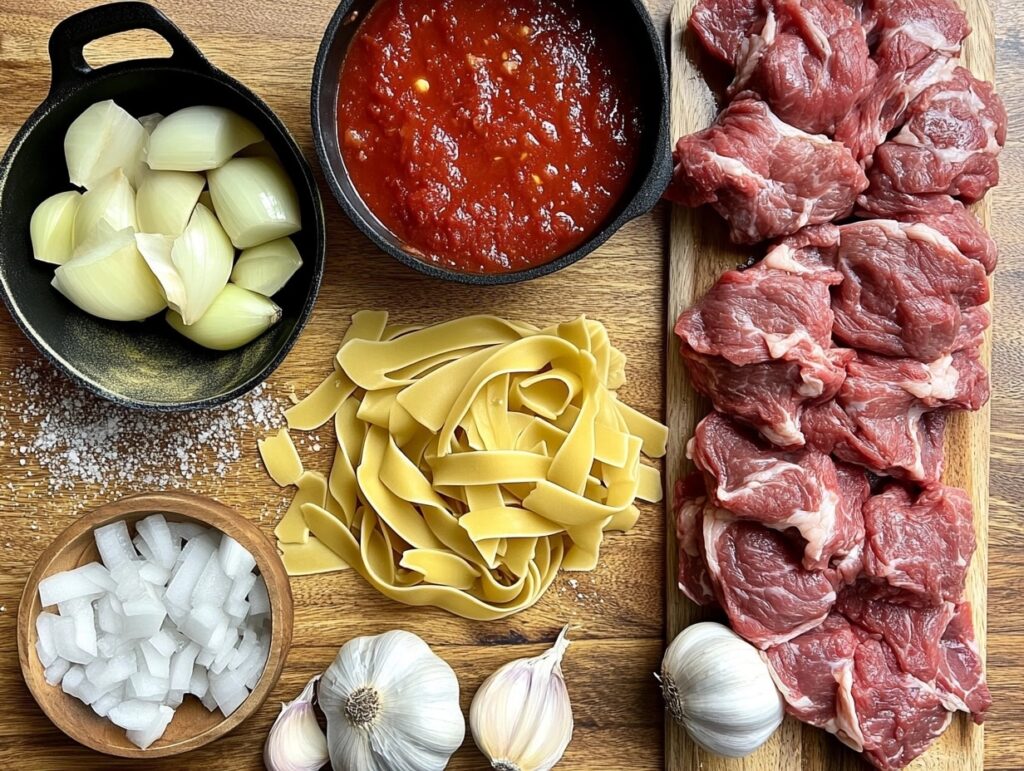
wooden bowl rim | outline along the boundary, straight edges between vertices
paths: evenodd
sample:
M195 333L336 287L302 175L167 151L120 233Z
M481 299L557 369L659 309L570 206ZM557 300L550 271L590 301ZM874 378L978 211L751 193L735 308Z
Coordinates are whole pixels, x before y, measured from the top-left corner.
M257 525L229 507L215 500L191 493L169 492L141 493L104 504L83 514L52 541L39 556L25 583L18 611L18 649L22 676L34 699L54 725L73 740L98 752L125 758L153 758L179 755L213 742L231 731L262 707L283 670L293 632L293 601L288 577L276 548ZM53 562L72 544L98 527L113 521L147 513L168 513L190 518L228 534L250 549L268 586L271 605L271 643L267 663L256 687L236 711L202 733L168 744L147 749L111 745L99 740L80 724L62 720L50 705L56 699L73 699L56 686L50 686L40 677L32 677L33 670L42 666L35 654L35 616L42 608L33 611L38 602L38 584L47 574Z

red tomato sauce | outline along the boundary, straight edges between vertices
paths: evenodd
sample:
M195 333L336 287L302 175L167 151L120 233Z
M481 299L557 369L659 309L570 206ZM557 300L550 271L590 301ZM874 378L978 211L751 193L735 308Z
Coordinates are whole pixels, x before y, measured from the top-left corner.
M346 167L365 204L394 233L425 260L456 270L477 273L510 272L542 264L574 249L601 228L629 184L637 161L641 114L628 85L635 70L609 19L595 10L593 0L379 0L362 22L342 65L338 102L339 138Z

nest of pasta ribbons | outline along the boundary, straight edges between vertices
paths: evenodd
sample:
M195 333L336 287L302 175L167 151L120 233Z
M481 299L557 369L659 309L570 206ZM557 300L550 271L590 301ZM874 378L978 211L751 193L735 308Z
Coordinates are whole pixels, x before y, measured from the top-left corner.
M311 431L334 419L338 444L329 477L304 469L287 430L260 442L261 454L274 481L299 487L294 499L275 531L290 574L307 574L352 567L385 596L412 605L434 605L465 617L484 620L504 617L535 604L561 568L586 571L596 567L604 532L629 530L639 518L635 500L661 501L660 473L641 459L664 456L667 428L619 401L614 391L623 384L625 357L611 345L603 324L584 318L543 329L490 316L472 316L428 327L389 325L386 312L355 313L337 356L334 371L314 392L286 412L290 429Z

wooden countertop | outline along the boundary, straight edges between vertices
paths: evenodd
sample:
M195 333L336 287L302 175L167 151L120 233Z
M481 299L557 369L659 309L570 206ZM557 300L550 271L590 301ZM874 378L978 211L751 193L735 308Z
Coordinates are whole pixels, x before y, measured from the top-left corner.
M504 661L538 652L564 622L572 623L576 641L564 665L576 716L576 735L559 769L656 769L663 764L661 703L651 675L660 660L663 643L663 519L659 508L647 507L636 531L609 541L597 572L562 576L534 609L505 621L470 623L431 609L409 609L384 600L352 572L293 581L296 601L295 639L285 673L269 703L230 737L181 758L147 764L152 769L260 769L263 740L277 710L274 700L291 699L310 676L326 667L340 645L355 636L403 627L420 634L458 670L466 702L483 678ZM386 308L403 321L431 321L480 310L537 322L568 319L582 312L603 321L629 360L624 399L652 416L663 414L665 209L629 224L599 252L565 271L526 285L485 289L449 285L424 279L379 253L346 219L322 185L329 232L328 270L313 319L290 357L269 382L272 394L307 393L330 369L329 361L352 312L364 308ZM1016 690L1024 680L1024 614L1017 592L1024 579L1024 470L1024 251L1024 188L1017 180L1024 178L1024 9L1006 1L996 8L998 85L1010 111L1010 140L1002 158L1004 183L996 192L994 233L1003 251L996 279L992 428L988 673L996 701L986 731L986 769L1016 770L1024 753L1024 705ZM136 768L136 763L98 756L66 739L47 722L20 679L15 640L15 617L24 578L44 545L82 511L101 501L146 489L145 483L111 481L105 493L93 484L51 493L32 453L22 466L18 443L26 397L13 374L20 364L49 373L4 311L0 313L0 479L8 497L0 509L0 675L0 767L50 771L85 768ZM219 3L208 0L175 0L157 3L216 64L251 87L278 112L312 160L308 111L309 81L319 40L335 5L319 1ZM0 10L0 147L4 147L46 93L49 76L46 43L53 24L90 2L6 0ZM240 431L242 455L221 474L214 470L189 481L190 487L238 508L270 530L286 499L259 469L254 431ZM143 37L101 46L104 54L153 51ZM455 769L483 768L483 760L468 741L450 766ZM671 0L647 0L660 28L666 29Z

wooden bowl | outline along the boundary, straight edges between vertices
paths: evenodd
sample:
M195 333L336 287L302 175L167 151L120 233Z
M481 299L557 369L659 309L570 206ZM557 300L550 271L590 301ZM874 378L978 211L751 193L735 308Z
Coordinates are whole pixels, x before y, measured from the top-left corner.
M18 611L18 634L19 656L23 676L36 702L55 725L74 740L101 753L130 758L165 757L184 753L209 743L230 732L262 706L280 676L291 640L293 625L293 607L289 579L274 544L253 523L231 509L215 501L195 495L179 493L149 493L111 502L83 515L55 539L39 557L27 581ZM271 641L269 657L263 673L252 693L234 713L226 718L218 711L208 712L195 697L186 697L163 736L148 748L142 751L128 740L123 729L97 714L87 705L45 682L44 670L34 648L37 640L35 621L42 609L37 586L44 577L99 559L92 530L117 520L125 520L131 529L136 521L154 512L164 513L169 521L193 521L230 535L254 555L258 568L266 582L271 604Z

